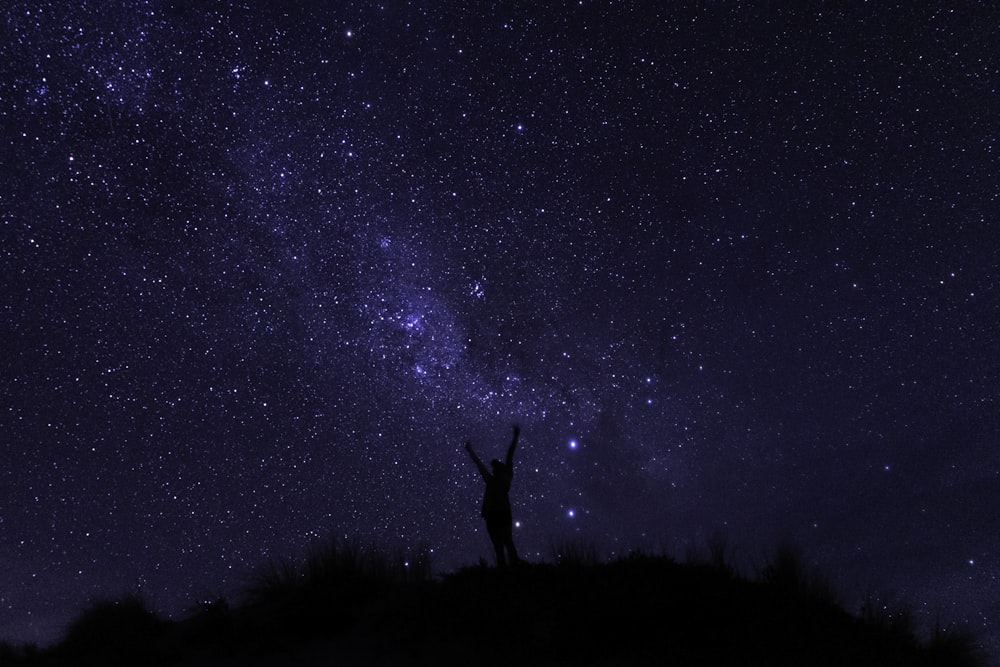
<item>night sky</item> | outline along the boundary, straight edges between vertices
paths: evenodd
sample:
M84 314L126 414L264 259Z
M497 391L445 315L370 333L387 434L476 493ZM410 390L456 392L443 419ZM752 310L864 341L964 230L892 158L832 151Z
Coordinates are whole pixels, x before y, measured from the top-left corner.
M529 560L551 560L553 543L570 538L592 542L606 555L663 550L679 558L721 532L750 574L782 539L794 542L834 583L853 612L867 593L913 605L924 623L962 621L983 635L1000 634L1000 229L1000 10L972 3L936 10L923 3L537 3L403 2L366 3L7 2L0 19L0 638L50 643L87 600L139 590L164 614L177 615L200 599L234 594L269 557L295 557L328 536L429 549L437 571L474 563L493 554L478 512L483 483L461 446L470 438L483 459L503 456L515 422L523 429L512 490L518 547Z

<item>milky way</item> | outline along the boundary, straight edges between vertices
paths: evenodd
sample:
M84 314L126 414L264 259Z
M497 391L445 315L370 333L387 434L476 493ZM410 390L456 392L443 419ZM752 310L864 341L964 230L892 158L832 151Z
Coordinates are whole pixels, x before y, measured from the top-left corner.
M792 540L836 582L849 606L870 592L911 603L922 620L966 623L986 637L999 633L998 291L997 12L986 7L938 10L891 3L873 7L623 4L583 0L528 8L506 3L331 3L325 8L149 2L98 5L15 3L4 8L0 61L0 231L2 235L0 468L0 634L12 641L51 642L86 600L139 589L163 614L176 615L204 596L235 595L256 567L332 536L429 550L439 571L477 562L491 552L478 515L481 481L461 447L470 438L485 459L502 455L514 423L523 428L513 489L518 547L529 560L551 559L554 542L580 538L611 557L636 549L664 550L679 558L721 532L749 572L782 540Z

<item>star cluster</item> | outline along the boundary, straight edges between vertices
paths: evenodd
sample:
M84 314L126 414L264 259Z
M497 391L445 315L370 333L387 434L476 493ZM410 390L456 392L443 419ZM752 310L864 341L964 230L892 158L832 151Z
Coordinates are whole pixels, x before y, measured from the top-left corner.
M989 635L997 635L998 539L998 203L996 12L986 7L938 9L899 3L866 6L565 2L536 5L399 2L212 5L150 0L115 6L17 2L6 5L0 53L1 330L0 627L7 639L49 642L89 598L139 588L170 615L202 596L233 592L270 557L293 556L328 535L429 548L440 570L475 562L490 549L477 515L481 481L460 446L470 438L486 458L503 453L513 422L523 427L513 492L518 545L530 560L549 558L551 543L572 535L618 555L642 547L677 554L722 531L752 564L783 538L794 541L853 598L874 586Z

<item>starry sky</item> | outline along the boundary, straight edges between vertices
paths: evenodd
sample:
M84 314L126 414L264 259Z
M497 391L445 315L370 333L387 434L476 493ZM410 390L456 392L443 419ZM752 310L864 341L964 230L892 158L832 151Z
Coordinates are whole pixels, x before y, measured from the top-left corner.
M550 559L554 542L588 540L608 555L648 548L682 556L718 532L751 569L781 540L791 540L837 584L850 608L868 592L911 604L924 619L964 622L984 635L1000 635L999 247L1000 12L984 3L830 3L456 2L205 3L154 1L114 3L12 2L0 14L0 637L46 644L91 597L141 590L163 614L177 614L206 596L233 593L269 558L301 555L313 541L333 536L430 549L436 569L451 570L492 554L478 513L483 484L461 447L470 438L484 460L503 455L515 422L523 429L512 492L519 550L530 560Z

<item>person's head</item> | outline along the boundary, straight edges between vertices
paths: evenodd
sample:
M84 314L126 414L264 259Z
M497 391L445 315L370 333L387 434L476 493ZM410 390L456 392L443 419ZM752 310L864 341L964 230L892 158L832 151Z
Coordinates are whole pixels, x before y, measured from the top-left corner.
M491 462L492 471L494 475L506 473L507 469L504 463L497 459L493 459Z

